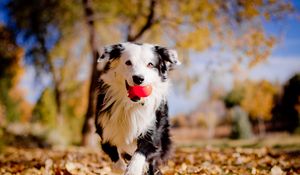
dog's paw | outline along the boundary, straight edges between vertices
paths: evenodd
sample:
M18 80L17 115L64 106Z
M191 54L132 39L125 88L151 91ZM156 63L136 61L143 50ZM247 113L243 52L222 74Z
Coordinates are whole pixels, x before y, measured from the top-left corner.
M146 160L144 155L137 153L135 154L134 154L126 170L124 175L142 175L144 171L145 160Z
M126 165L124 161L120 159L117 161L117 162L112 165L112 172L115 173L120 174L124 173L124 172L126 169Z

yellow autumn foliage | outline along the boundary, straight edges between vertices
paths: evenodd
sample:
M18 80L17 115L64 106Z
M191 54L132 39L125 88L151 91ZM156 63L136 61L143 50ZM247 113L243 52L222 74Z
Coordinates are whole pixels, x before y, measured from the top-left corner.
M270 120L272 116L271 115L271 111L274 105L274 96L279 90L278 88L267 81L261 81L257 83L251 82L244 83L247 84L243 87L245 88L244 96L241 102L241 106L249 113L252 118L255 118L265 120Z

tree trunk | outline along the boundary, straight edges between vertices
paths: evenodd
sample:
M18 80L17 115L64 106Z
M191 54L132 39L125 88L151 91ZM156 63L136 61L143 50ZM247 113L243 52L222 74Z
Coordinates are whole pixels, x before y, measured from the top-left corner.
M258 122L259 131L259 135L261 139L262 138L265 136L266 132L265 124L263 119L259 118L258 120L259 124Z
M85 119L82 130L82 145L87 146L95 146L95 140L93 139L93 135L95 132L94 119L95 121L95 100L96 80L98 75L97 66L97 46L95 40L95 34L96 36L95 27L95 23L93 18L94 14L94 12L92 8L92 0L82 0L82 4L84 9L85 18L87 25L89 33L89 40L90 48L92 52L92 58L93 60L91 74L90 81L91 79L88 97L88 105L87 110L85 115Z

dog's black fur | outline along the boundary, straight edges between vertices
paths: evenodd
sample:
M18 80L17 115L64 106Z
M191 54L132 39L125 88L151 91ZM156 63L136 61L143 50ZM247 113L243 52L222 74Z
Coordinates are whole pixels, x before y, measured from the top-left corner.
M149 164L149 168L147 174L151 175L156 174L160 174L158 167L159 164L167 158L171 149L171 142L169 132L168 109L168 104L166 100L162 100L159 108L154 111L156 116L156 122L154 127L155 129L148 130L146 134L140 135L137 139L137 152L145 156L146 160ZM99 79L98 84L98 91L96 109L96 131L102 138L103 131L103 127L97 122L102 112L110 113L110 111L114 103L103 111L102 106L103 108L105 95L109 86ZM161 81L165 81L167 78L167 74L169 67L167 62L172 63L170 56L165 48L158 46L154 46L153 51L159 60L157 65L154 65L158 70ZM120 154L122 158L128 161L131 159L131 155L125 152L119 154L117 147L109 142L101 143L104 152L109 155L110 159L114 162L117 162L120 158ZM108 56L109 60L114 59L118 59L121 55L124 49L121 44L117 44L112 46L110 50L105 50L103 54L100 58L105 58L103 57ZM110 68L110 61L104 67L101 73L102 74L106 73Z

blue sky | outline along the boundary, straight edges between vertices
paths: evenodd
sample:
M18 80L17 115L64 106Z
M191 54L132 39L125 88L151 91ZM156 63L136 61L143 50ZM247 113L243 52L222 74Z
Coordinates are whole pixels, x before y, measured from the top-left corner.
M250 70L245 70L249 78L255 80L267 79L273 82L285 83L295 72L300 72L300 18L297 19L293 18L289 18L281 23L265 23L266 32L275 36L278 40L278 42L274 48L271 56L267 61L258 65ZM177 114L182 112L187 113L194 109L199 103L207 98L208 85L212 75L205 73L205 65L214 58L220 56L220 53L216 53L212 51L208 51L202 53L192 54L191 58L194 66L192 68L192 73L196 73L200 75L200 80L192 89L189 94L188 94L182 90L175 89L170 94L170 109L171 115ZM26 97L29 101L34 102L38 97L44 86L37 86L34 82L34 71L32 67L27 67L26 75L21 82L21 86L28 90ZM226 89L230 89L232 80L232 77L219 71L218 75L213 75L216 81L218 87L218 83ZM7 18L5 12L0 8L0 22L4 23ZM300 11L300 0L293 0L292 2L298 11ZM44 77L44 81L43 84L48 84L50 81L50 77ZM6 1L4 0L0 2L0 6Z
M279 23L277 22L266 23L265 25L267 32L268 33L276 36L279 40L279 42L275 48L273 52L273 56L287 56L291 57L300 55L300 51L299 47L300 41L300 18L299 14L300 10L300 1L298 0L292 0L292 2L298 14L298 18L292 17L290 17L286 19L286 20Z

